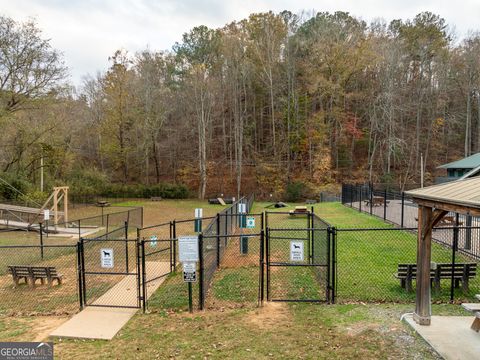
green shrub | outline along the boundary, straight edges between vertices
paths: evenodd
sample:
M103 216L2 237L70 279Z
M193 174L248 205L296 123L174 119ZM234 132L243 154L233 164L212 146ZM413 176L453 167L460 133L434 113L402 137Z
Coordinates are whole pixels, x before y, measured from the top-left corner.
M285 196L285 200L289 202L295 202L300 200L303 199L304 195L305 185L303 182L297 182L294 182L287 184L286 189Z
M0 181L0 197L5 199L12 200L20 199L22 197L21 193L26 194L29 190L31 186L30 184L23 176L14 174L2 173L0 176L4 181Z

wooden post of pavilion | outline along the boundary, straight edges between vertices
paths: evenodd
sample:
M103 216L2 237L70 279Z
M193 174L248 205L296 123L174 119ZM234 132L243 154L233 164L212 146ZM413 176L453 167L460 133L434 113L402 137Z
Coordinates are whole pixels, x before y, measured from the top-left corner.
M430 325L431 319L431 290L430 281L431 247L431 239L432 231L428 229L428 226L431 221L432 215L432 208L424 206L419 206L418 211L418 228L417 251L417 260L416 305L416 309L414 315L414 320L421 325Z
M480 216L480 176L472 176L471 178L467 178L451 182L408 191L405 193L412 197L413 201L418 204L418 227L417 250L417 271L416 294L416 309L413 317L416 322L421 325L430 325L431 321L431 301L430 282L431 260L432 238L432 230L448 212L474 216Z

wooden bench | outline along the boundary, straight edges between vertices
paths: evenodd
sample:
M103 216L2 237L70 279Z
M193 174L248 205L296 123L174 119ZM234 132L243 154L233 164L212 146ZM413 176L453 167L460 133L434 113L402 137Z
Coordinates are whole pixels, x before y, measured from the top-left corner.
M453 270L455 283L455 287L459 287L460 281L462 284L462 291L465 293L469 291L469 279L476 277L476 263L459 263L454 266ZM406 289L407 292L412 291L412 281L416 279L417 272L417 268L416 264L398 264L397 272L394 276L398 279L400 279L401 287ZM430 273L430 278L433 290L437 292L440 291L440 285L441 279L451 279L452 273L452 264L435 264L436 266L431 268Z
M41 284L45 284L45 279L47 282L51 287L56 279L58 285L62 284L62 277L64 276L58 273L55 267L45 266L8 266L9 273L13 276L12 277L16 287L19 285L22 279L31 287L35 286L37 280L40 280Z
M462 303L462 307L468 311L470 311L474 313L475 317L473 322L471 326L471 329L479 333L480 329L480 303Z
M455 283L455 287L458 288L461 281L462 285L462 291L466 294L469 290L469 279L476 277L476 263L456 263L452 270L452 264L445 263L447 264L437 264L437 268L435 273L434 286L434 291L440 291L440 279L451 279L453 269L453 275Z
M162 197L158 196L156 197L151 197L150 200L153 201L162 201L163 199Z
M394 276L400 280L401 287L406 289L407 292L411 292L413 288L412 283L413 280L416 279L417 271L417 264L398 264L397 272ZM432 283L435 276L435 269L431 269L430 274L430 279Z

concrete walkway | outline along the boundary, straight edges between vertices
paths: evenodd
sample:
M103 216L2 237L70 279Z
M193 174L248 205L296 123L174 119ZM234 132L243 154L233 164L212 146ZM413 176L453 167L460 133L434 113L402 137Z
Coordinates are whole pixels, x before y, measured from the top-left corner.
M446 360L459 360L480 359L480 334L470 329L470 327L474 319L474 316L432 316L430 326L422 326L417 324L413 319L412 315L407 315L404 319L432 348Z
M126 308L104 307L87 306L84 310L74 316L51 333L50 336L58 337L79 338L98 339L111 340L118 332L133 316L138 310L138 308ZM124 278L94 302L93 305L137 306L137 291L136 276L125 276ZM168 272L170 268L170 264L166 262L146 262L147 281ZM147 283L147 299L152 295L165 280L166 276L160 278Z

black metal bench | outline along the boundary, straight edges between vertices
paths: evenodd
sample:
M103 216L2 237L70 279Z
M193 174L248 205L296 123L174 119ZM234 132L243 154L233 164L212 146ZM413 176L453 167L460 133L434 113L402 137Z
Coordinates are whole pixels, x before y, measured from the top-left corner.
M455 282L455 287L459 287L459 283L462 282L462 292L469 292L469 279L476 277L476 263L456 263L453 268L453 274ZM395 277L400 280L401 287L406 289L407 292L412 291L412 281L416 279L417 273L417 264L398 264L398 268ZM438 292L440 289L440 285L441 279L451 279L452 275L452 263L439 263L430 269L430 278L433 290Z
M37 280L40 280L41 284L45 284L45 279L51 287L56 279L58 285L62 284L62 277L64 276L58 273L55 267L45 266L21 266L13 265L8 267L9 272L12 276L15 286L19 285L22 279L31 287L35 286Z

